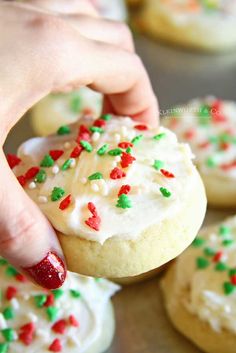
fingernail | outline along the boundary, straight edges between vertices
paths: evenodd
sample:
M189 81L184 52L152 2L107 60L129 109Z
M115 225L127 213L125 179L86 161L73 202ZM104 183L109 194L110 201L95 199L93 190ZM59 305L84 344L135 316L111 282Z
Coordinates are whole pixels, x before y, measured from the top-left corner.
M29 275L41 286L48 289L56 289L62 286L66 278L66 267L62 259L54 252L48 252L45 258L35 265L31 267L23 268L24 271Z

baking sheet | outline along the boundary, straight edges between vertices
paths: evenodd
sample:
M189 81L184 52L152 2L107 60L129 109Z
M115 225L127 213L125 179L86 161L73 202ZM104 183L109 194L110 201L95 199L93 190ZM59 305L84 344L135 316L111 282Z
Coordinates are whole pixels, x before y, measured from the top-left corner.
M191 98L212 94L222 98L236 100L236 53L232 53L216 56L185 51L158 44L153 41L141 36L135 36L136 48L143 60L149 72L155 91L158 96L162 113L167 109L178 103L182 103ZM160 276L151 280L141 283L126 287L114 298L114 302L117 321L117 329L115 338L112 346L107 353L201 353L198 349L173 329L166 316L159 287ZM29 122L29 118L25 117L10 133L5 145L5 151L10 152L15 152L20 143L33 135ZM223 219L233 212L209 210L205 222L209 224Z

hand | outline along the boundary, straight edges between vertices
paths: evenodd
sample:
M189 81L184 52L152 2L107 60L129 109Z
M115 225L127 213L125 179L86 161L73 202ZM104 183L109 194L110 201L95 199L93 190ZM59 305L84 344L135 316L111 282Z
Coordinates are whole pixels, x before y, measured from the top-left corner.
M69 5L67 0L56 1L52 0L37 0L19 4L0 1L0 75L1 79L0 92L0 144L3 145L9 131L30 107L50 92L71 90L84 86L88 86L106 95L104 110L111 111L119 115L128 115L135 119L142 121L150 125L157 125L157 104L146 72L141 61L135 53L130 33L126 27L122 24L101 19L93 7L83 0L72 0ZM22 190L8 166L2 148L0 154L1 171L0 176L0 254L9 260L12 264L32 277L34 281L47 288L56 288L62 285L66 275L66 270L62 251L54 230L37 207Z

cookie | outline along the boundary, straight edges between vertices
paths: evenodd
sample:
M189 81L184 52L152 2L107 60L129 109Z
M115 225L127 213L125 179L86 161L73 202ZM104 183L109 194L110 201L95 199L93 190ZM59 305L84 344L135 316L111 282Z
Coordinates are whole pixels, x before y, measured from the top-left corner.
M202 1L198 0L147 0L138 20L141 29L154 37L171 43L194 49L209 51L224 51L236 48L236 2L233 0L206 0Z
M162 285L167 313L174 326L183 334L205 352L210 353L235 353L236 335L235 304L236 300L236 216L220 224L202 230L199 235L188 249L178 258L168 271L163 281Z
M119 288L117 285L102 279L96 279L80 276L70 272L62 288L52 291L48 291L37 286L31 283L5 260L0 257L0 286L1 298L0 321L0 353L18 353L22 352L29 353L66 352L64 353L103 353L109 346L113 337L115 324L113 310L110 298Z
M149 129L146 125L138 123L127 117L117 117L107 114L98 119L85 119L72 126L62 126L55 136L32 139L23 144L18 151L18 164L14 169L15 174L29 196L36 202L55 228L64 251L69 269L74 272L97 277L116 278L134 276L151 270L162 265L182 252L192 241L201 225L205 213L206 205L205 191L201 180L191 160L192 155L188 145L178 143L175 134L164 128Z
M236 188L235 184L236 176L236 103L229 101L220 100L213 97L207 97L203 99L196 99L191 101L185 105L174 108L167 113L171 116L163 119L163 124L173 130L181 141L188 142L191 146L193 152L196 157L195 161L205 185L209 204L218 207L236 207Z

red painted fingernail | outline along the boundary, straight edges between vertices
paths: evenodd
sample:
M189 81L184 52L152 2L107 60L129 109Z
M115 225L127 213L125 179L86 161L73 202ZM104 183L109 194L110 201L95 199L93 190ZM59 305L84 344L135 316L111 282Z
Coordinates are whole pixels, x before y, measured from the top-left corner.
M66 278L66 268L64 263L60 257L56 253L52 252L48 252L45 258L35 265L31 267L23 268L23 270L27 273L41 286L48 289L56 289L62 286Z

